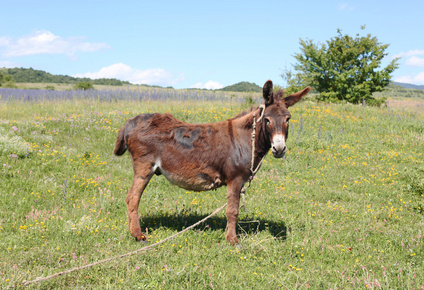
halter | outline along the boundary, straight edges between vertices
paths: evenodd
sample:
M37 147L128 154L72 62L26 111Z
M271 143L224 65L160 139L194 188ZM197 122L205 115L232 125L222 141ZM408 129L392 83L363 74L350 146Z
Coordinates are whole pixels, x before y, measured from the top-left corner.
M262 121L265 109L265 104L263 104L259 106L260 112L261 110L258 120L254 120L256 119L256 113L254 113L253 118L253 122L251 138L252 142L252 154L251 161L250 174L248 179L248 183L247 187L246 185L242 188L240 193L242 197L242 203L241 207L244 211L245 209L245 192L248 187L250 187L251 182L259 169L262 163L266 156L266 154L262 157L255 169L254 166L255 145L256 127L256 123L258 123Z

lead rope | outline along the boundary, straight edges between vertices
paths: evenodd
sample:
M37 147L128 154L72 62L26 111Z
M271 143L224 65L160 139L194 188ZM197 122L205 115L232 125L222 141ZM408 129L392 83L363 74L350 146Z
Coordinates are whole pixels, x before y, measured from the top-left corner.
M251 160L250 175L247 183L248 185L245 184L240 193L242 198L242 202L241 209L245 211L246 211L245 204L245 195L246 189L250 187L251 182L259 169L262 163L266 156L266 154L262 157L257 166L254 170L254 165L255 145L256 127L256 123L258 123L262 120L264 113L265 109L265 105L263 104L258 107L261 111L259 119L256 122L256 113L254 113L253 118L253 122L251 138L252 142L252 155Z
M23 282L20 286L24 287L30 284L36 283L54 278L63 275L78 271L111 261L116 260L132 255L147 251L169 240L174 238L179 235L191 229L204 222L224 209L227 205L226 203L203 219L173 235L170 236L154 244L138 249L134 251L113 257L105 259L89 264L60 272L44 277L40 277L33 280L28 280Z

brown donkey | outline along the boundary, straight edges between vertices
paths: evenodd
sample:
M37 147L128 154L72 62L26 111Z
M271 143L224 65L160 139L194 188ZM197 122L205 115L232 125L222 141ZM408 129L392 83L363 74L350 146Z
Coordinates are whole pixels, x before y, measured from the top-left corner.
M297 93L282 98L283 94L281 90L273 93L273 85L271 81L267 81L264 85L263 90L264 105L225 121L207 124L189 124L179 120L168 114L142 114L128 120L125 125L121 127L118 133L114 154L120 156L128 149L132 161L134 173L134 179L126 199L130 231L137 241L147 241L141 230L138 213L138 208L141 196L149 181L154 174L158 175L162 174L173 184L186 189L196 191L206 191L227 185L227 207L226 211L227 223L226 239L232 244L239 243L236 234L236 224L239 212L239 202L241 189L253 174L253 170L258 168L262 160L270 149L275 158L283 157L287 149L286 144L290 115L288 108L293 105L309 92L310 88L308 87ZM251 137L255 127L255 139L253 144Z

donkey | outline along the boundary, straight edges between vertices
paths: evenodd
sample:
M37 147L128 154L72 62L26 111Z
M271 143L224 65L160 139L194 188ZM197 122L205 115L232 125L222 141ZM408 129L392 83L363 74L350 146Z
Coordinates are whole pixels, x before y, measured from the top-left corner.
M146 242L146 237L141 230L138 212L138 208L141 196L152 176L162 174L171 183L188 190L199 191L213 190L226 184L227 188L227 207L226 211L227 223L226 239L233 245L240 243L236 234L236 224L239 212L239 206L240 194L243 186L259 168L262 161L271 148L274 158L282 158L287 150L286 143L288 132L290 115L288 108L296 103L310 91L309 87L283 98L283 90L273 91L273 82L268 80L263 87L263 96L265 104L246 113L242 113L231 119L215 123L203 124L189 124L175 118L170 114L141 114L128 120L119 130L114 151L114 155L121 156L128 149L133 166L134 176L133 182L126 198L129 222L129 229L133 237L138 241Z

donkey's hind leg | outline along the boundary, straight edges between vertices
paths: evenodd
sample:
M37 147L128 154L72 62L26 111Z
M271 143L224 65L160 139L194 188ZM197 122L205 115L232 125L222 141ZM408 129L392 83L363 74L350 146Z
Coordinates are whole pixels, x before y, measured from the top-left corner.
M128 213L129 225L129 229L133 237L135 237L136 241L141 241L145 242L147 240L146 236L142 233L139 220L138 211L140 199L145 189L153 174L152 167L146 164L141 164L137 162L133 162L134 170L134 179L131 187L127 195L126 200Z

